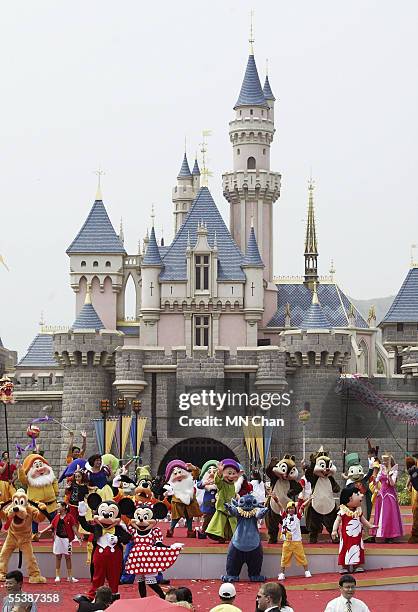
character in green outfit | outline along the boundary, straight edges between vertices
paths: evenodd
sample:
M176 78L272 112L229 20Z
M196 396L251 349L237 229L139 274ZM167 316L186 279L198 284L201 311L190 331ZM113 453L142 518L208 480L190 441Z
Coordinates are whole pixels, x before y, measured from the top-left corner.
M225 507L224 503L230 503L232 499L236 497L235 487L235 483L242 473L239 465L234 459L225 459L219 463L217 472L214 479L216 485L218 489L216 500L215 512L206 530L207 537L215 540L220 543L230 540L236 528L237 524L236 518L230 515Z

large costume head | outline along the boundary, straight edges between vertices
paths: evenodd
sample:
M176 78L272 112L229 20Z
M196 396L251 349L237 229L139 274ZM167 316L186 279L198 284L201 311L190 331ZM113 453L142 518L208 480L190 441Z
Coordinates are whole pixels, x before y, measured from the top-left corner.
M418 492L418 461L415 457L409 456L406 459L406 466L412 487Z
M229 484L234 484L239 478L241 474L241 468L240 464L236 461L228 458L221 461L222 467L222 476L223 480Z
M213 482L215 474L216 474L218 466L218 460L209 460L205 462L201 469L200 475L200 479L204 484L208 484Z
M114 475L119 467L119 459L117 459L114 455L107 453L109 454L106 454L102 455L102 461L103 465L108 466L111 470Z
M150 470L148 466L141 466L136 469L136 475L137 479L136 486L135 491L134 489L135 494L145 501L153 499L152 484L152 479Z
M268 472L272 481L272 485L274 486L275 481L279 479L282 480L296 481L299 476L295 461L295 456L286 453L282 459L272 458L270 463L266 471Z
M100 495L96 493L92 493L87 498L87 503L93 514L93 519L94 523L98 524L104 528L107 529L114 527L119 524L121 519L120 514L119 505L113 500L103 501Z
M329 456L327 452L324 451L322 446L317 453L311 455L310 460L314 475L320 478L324 478L335 477L337 469L332 460Z
M15 493L12 498L11 504L8 509L7 513L8 517L13 522L15 530L20 528L25 522L28 518L28 497L23 489L18 489Z
M161 501L154 504L142 503L136 506L132 500L128 498L122 499L119 505L121 513L130 518L130 525L136 529L141 535L147 534L157 523L157 521L166 517L168 512L167 508Z
M192 474L188 471L186 463L181 460L173 460L166 466L165 478L167 482L171 487L174 496L178 498L182 502L188 506L192 501L194 496L194 484Z
M349 485L342 490L340 496L340 504L347 506L351 510L355 510L360 507L364 496L359 490L358 488L353 485Z
M47 460L39 454L31 454L26 457L23 462L22 467L27 477L28 483L31 487L41 487L52 484L55 480L55 475Z
M365 476L363 468L360 462L360 458L358 453L348 453L346 459L347 475L343 474L343 478L344 478L348 481L347 484L352 483L357 483L361 481Z

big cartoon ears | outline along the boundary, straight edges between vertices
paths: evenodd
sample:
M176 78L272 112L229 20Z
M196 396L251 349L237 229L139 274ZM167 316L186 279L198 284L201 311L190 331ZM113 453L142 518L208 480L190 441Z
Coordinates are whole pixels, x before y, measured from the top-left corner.
M158 520L164 519L167 515L168 514L168 510L164 503L160 503L162 502L158 502L153 505L152 509L153 513L153 518L157 519Z
M131 518L134 516L135 510L135 505L132 499L128 498L122 498L118 504L119 508L120 514L128 517Z
M100 495L96 493L91 493L87 498L87 503L90 509L93 511L97 510L97 509L102 502L103 501Z

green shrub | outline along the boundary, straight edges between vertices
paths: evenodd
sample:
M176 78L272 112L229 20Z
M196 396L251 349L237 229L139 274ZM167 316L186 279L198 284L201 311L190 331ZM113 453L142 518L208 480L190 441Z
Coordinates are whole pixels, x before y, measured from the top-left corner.
M408 475L404 471L399 477L396 484L398 495L399 505L411 505L411 494L406 488L406 484L408 479Z

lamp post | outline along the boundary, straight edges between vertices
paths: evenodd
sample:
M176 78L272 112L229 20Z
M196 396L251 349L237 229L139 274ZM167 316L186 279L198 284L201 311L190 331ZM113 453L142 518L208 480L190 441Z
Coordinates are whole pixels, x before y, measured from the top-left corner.
M304 407L300 412L299 410L298 417L299 421L302 423L303 435L303 460L305 460L306 448L306 424L309 420L311 416L310 408L310 404L309 402L305 402Z
M123 397L119 397L116 401L116 407L119 412L119 430L120 452L120 460L121 462L123 458L122 455L122 438L123 426L122 415L126 408L126 399Z
M8 426L7 409L7 405L10 404L15 403L13 396L14 385L12 381L6 375L0 379L0 399L4 406L5 429L6 441L6 448L8 457L7 470L7 480L11 481L10 480L11 476L10 471L10 460L9 443Z
M131 403L133 412L134 412L135 416L135 447L134 451L135 459L135 466L137 469L138 465L138 460L137 456L138 452L138 418L140 413L142 409L142 404L141 400L134 399Z
M100 400L99 408L103 418L103 453L106 454L106 430L107 414L109 413L110 409L110 401L107 399L104 399Z

